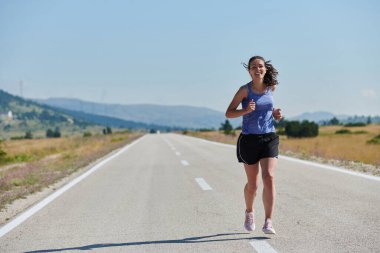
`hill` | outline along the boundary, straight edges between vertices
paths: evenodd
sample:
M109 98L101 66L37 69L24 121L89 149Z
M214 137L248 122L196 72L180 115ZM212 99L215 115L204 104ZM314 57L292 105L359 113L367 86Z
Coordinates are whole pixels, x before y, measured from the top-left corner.
M221 123L224 122L225 118L224 113L204 107L184 106L182 105L174 106L147 104L124 105L118 104L106 104L83 101L78 99L58 98L50 98L43 100L37 100L38 102L52 106L67 109L73 111L78 111L86 113L118 118L147 124L166 125L171 127L190 128L196 129L199 128L219 128ZM237 126L240 123L241 119L232 120L232 123Z
M116 118L95 115L62 109L56 108L19 97L0 90L0 138L7 138L25 135L26 132L31 131L35 137L43 137L47 129L55 129L57 126L61 131L70 135L76 133L80 133L90 129L101 132L103 126L109 126L115 128L126 128L134 130L139 129L148 130L153 128L161 131L174 130L179 130L164 126L128 121Z
M27 131L45 131L49 128L54 128L56 127L68 129L72 131L83 129L94 125L81 119L74 119L74 117L68 115L57 111L50 107L45 105L41 105L35 102L18 97L1 90L0 91L0 133L1 137L6 138L12 136L23 134Z
M111 117L93 114L86 113L78 111L76 111L55 107L54 108L58 111L62 112L71 116L85 120L92 123L104 126L108 126L118 128L125 128L133 130L151 130L151 129L163 131L169 131L184 130L183 128L152 124L147 124L139 122L132 121Z

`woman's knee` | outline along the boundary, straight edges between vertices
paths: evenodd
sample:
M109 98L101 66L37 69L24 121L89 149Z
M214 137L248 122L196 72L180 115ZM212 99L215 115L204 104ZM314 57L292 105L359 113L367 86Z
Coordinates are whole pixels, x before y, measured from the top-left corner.
M246 185L246 189L250 192L252 193L256 193L257 189L258 189L258 185L256 183L252 183L248 182Z
M265 173L262 178L263 180L263 182L264 186L268 187L272 187L274 184L274 175L271 173Z

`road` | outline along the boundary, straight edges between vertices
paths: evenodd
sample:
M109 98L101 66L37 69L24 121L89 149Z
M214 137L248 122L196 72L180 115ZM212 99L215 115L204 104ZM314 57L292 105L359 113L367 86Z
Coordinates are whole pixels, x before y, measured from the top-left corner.
M190 137L173 134L151 134L143 137L126 149L102 164L98 168L29 217L0 237L0 252L187 252L258 252L262 253L289 252L380 252L380 181L339 172L280 158L276 172L277 202L273 220L277 235L267 236L261 232L264 215L261 199L262 183L255 202L257 230L250 234L243 229L244 211L243 187L246 181L243 166L236 161L235 150L232 146L217 144Z

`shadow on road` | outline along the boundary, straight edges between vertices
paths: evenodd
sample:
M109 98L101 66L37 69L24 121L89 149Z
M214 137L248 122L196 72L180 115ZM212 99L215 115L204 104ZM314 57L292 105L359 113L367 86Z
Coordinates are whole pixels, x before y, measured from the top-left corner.
M72 250L92 250L102 248L118 247L135 246L141 245L160 244L177 244L198 243L219 242L226 241L249 240L264 240L271 239L268 237L250 237L252 236L236 238L218 239L208 239L217 237L216 238L221 236L242 235L249 235L249 233L225 233L223 234L219 234L204 236L186 238L182 239L168 240L146 241L137 242L115 243L93 244L84 246L76 247L65 248L55 249L48 249L23 252L25 253L37 253L52 252L56 252Z

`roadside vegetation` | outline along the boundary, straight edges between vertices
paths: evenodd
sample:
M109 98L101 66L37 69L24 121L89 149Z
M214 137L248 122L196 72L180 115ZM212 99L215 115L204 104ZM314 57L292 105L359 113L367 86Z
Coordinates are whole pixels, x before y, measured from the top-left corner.
M310 122L304 124L305 126L302 131L302 123L294 124L295 128L301 129L300 132L310 130L310 132L317 132L317 135L313 137L294 137L287 132L286 125L277 126L277 132L280 136L280 154L292 156L302 159L315 160L319 162L330 163L340 166L349 167L354 164L354 169L362 172L366 172L380 176L380 124L352 124L340 125L320 126L316 129ZM218 131L187 131L187 135L203 138L210 140L236 145L236 142L241 130L237 129L229 130L230 134L225 134L225 130L222 128ZM368 169L366 165L370 165L371 169ZM222 126L226 125L225 121Z
M93 134L90 132L86 132L81 136L63 137L55 136L50 136L44 139L23 139L0 141L0 210L4 208L6 204L10 203L16 199L23 198L32 193L39 191L48 186L71 174L81 168L93 162L114 150L127 144L143 135L143 133L125 131L112 133L111 129L106 129L104 134Z

